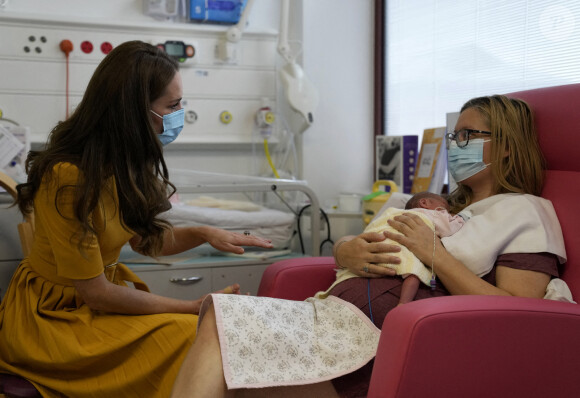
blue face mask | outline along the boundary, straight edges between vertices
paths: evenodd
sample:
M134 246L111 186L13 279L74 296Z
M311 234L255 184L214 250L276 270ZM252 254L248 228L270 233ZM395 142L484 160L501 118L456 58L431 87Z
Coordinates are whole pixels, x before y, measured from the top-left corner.
M488 166L483 161L483 143L491 140L477 139L469 140L468 145L462 148L458 147L456 142L452 141L448 150L448 169L455 181L460 182L478 173L483 170Z
M164 146L174 141L177 137L181 131L184 125L184 108L176 111L162 116L156 113L152 109L151 112L155 115L163 120L163 133L157 135L162 145Z

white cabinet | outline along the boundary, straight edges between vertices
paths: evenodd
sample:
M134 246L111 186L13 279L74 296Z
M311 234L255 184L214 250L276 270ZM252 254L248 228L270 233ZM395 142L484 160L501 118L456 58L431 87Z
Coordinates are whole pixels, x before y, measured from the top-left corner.
M224 267L218 267L212 268L212 291L219 290L234 283L240 283L242 293L249 293L252 295L256 295L258 290L262 275L268 265L277 260L273 260L267 264L262 264L264 263L240 266Z
M168 266L162 265L160 266L131 266L132 270L147 284L151 292L159 295L183 299L196 299L207 293L211 292L212 287L211 280L211 269L195 268L187 268L181 269L175 268L167 268Z
M260 264L235 265L229 266L208 264L204 267L193 267L174 265L170 266L160 265L131 265L130 267L148 286L153 293L165 296L183 299L196 299L207 293L218 291L234 283L240 284L242 293L257 294L262 274L269 264L260 263Z
M136 256L133 252L132 257L126 252L122 254L120 261L125 263L130 268L147 284L152 293L180 299L196 299L206 294L220 290L234 283L240 283L242 293L257 294L262 275L267 266L277 261L303 255L295 254L266 259L250 259L207 254L199 255L200 250L194 250L183 254L161 258L157 264L155 260Z

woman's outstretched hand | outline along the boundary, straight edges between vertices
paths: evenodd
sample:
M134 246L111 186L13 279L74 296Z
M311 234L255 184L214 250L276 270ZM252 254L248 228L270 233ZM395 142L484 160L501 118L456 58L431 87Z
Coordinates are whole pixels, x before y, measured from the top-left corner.
M205 240L213 247L221 251L234 253L237 254L243 254L244 250L242 246L251 246L269 249L273 248L272 240L260 238L252 235L233 232L211 227L205 227Z
M385 242L386 236L380 233L370 232L363 233L349 240L344 238L336 243L334 253L337 266L347 269L358 276L369 278L377 278L396 275L394 270L376 264L400 264L400 259L392 254L400 251L400 247Z

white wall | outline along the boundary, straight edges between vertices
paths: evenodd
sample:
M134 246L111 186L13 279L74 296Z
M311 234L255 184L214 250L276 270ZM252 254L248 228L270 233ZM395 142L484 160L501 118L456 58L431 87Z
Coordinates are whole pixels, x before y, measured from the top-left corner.
M366 193L370 191L373 178L373 26L373 0L291 0L291 6L298 10L302 9L303 21L294 24L294 30L302 28L304 70L319 91L320 102L314 116L316 121L302 136L302 151L303 171L302 175L317 194L322 205L336 198L340 192L357 192ZM3 0L0 14L15 14L76 20L99 20L130 25L136 25L154 22L151 18L142 14L142 0L136 0L30 0ZM169 165L225 172L240 171L240 162L253 154L245 147L227 149L224 158L222 149L211 148L190 153L182 150L167 151ZM277 31L279 23L279 2L268 0L256 0L250 19L250 31ZM219 30L224 28L210 26L208 30ZM242 172L247 170L250 166L244 165ZM290 32L299 37L301 32Z
M374 8L372 0L305 0L303 3L304 69L320 92L320 103L312 127L303 134L303 157L304 177L316 192L322 205L342 192L353 192L370 193L373 180L373 88Z

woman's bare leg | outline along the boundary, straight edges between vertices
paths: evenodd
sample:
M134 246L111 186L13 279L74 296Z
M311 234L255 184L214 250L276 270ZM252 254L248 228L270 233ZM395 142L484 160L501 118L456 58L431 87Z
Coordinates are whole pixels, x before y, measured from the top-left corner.
M234 393L227 390L223 373L223 368L215 315L214 308L212 304L205 314L198 330L195 342L188 353L182 365L175 382L171 397L174 398L191 398L195 397L204 398L232 397Z

